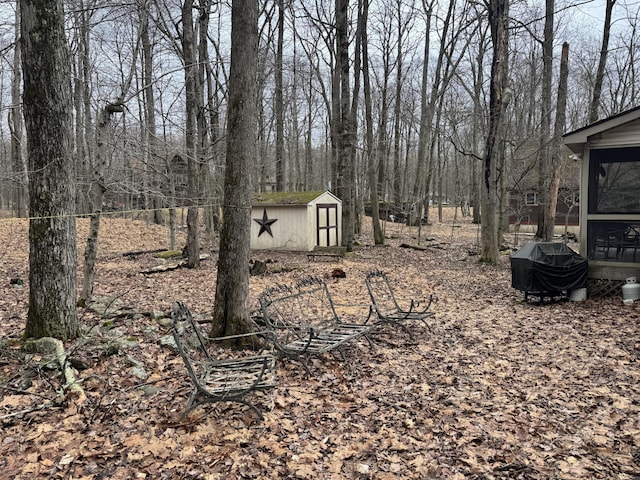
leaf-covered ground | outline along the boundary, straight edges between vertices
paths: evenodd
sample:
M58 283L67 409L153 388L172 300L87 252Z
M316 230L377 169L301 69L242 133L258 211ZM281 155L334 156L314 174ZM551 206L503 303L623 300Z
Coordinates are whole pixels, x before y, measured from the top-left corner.
M180 420L190 389L181 359L158 342L169 331L157 312L167 312L173 300L183 300L196 315L207 316L212 309L216 278L215 255L196 270L179 269L147 276L139 272L164 262L150 254L126 257L121 253L165 247L167 231L140 221L110 218L103 223L95 291L97 297L118 297L116 317L106 319L89 310L78 309L87 333L82 339L65 344L71 357L79 360L77 375L89 399L82 405L60 400L61 372L45 365L43 355L23 353L19 341L28 307L26 223L14 220L0 222L0 330L3 340L0 356L0 478L146 479L288 478L305 479L640 479L640 310L638 304L623 305L620 297L539 305L523 303L523 294L511 289L508 255L504 255L498 268L478 264L478 228L466 220L433 225L420 231L424 251L399 247L401 243L417 244L417 229L387 224L387 247L374 247L366 233L353 253L339 264L307 261L305 254L253 252L253 259L268 260L272 273L251 279L252 309L261 290L276 283L291 283L308 274L328 276L334 268L342 268L348 277L336 281L328 277L331 293L339 303L367 302L364 275L374 268L388 273L402 300L437 295L430 330L419 323L411 326L413 340L402 330L386 327L373 333L373 349L364 341L352 345L340 356L312 360L310 379L296 363L278 361L276 389L252 397L266 418L261 423L241 404L219 404L198 409L185 419ZM86 224L80 221L78 239L86 239ZM10 284L17 277L25 281L22 287Z

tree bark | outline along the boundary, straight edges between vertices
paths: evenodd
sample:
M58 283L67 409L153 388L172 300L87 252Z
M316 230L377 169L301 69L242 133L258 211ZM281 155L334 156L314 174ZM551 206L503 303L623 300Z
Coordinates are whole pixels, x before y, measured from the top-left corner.
M393 198L396 207L400 207L403 200L401 186L403 177L405 173L400 167L401 145L401 127L402 123L401 116L402 94L402 82L404 81L403 72L403 39L406 27L402 20L401 1L396 1L396 13L398 22L397 59L397 67L394 112L394 138L393 161L393 178L392 182Z
M90 219L89 234L87 238L84 255L85 260L83 267L84 272L82 289L80 296L80 301L84 306L91 299L93 288L93 282L95 274L95 265L97 257L99 228L100 224L102 206L104 195L107 189L104 174L107 152L106 152L109 136L110 118L111 114L105 106L99 119L99 123L97 129L97 155L93 166L92 179L89 193L91 197L92 211Z
M498 223L498 210L497 212L499 180L497 173L496 157L499 146L499 132L503 114L503 95L506 82L506 73L508 57L508 0L491 0L489 6L489 19L491 30L491 36L494 49L491 70L489 116L489 128L485 145L484 162L484 176L481 190L482 206L481 239L482 244L481 261L496 265L499 253Z
M423 1L426 17L426 30L423 59L420 104L420 118L418 144L417 159L417 168L413 188L413 197L416 207L416 221L420 222L422 215L422 210L424 201L423 197L423 186L427 171L429 167L427 163L431 132L430 131L432 115L430 116L428 93L430 41L431 23L433 14L434 2L427 5L425 1ZM409 216L409 224L413 223L411 213ZM426 208L428 208L428 200L426 200Z
M336 194L343 201L342 220L342 244L347 247L348 252L352 250L355 230L355 198L354 189L355 173L352 143L354 141L351 129L350 88L349 46L348 23L349 0L335 0L336 18L336 60L334 76L338 76L333 84L333 88L338 90L338 101L333 104L338 109L334 111L334 120L336 124L337 152L337 165Z
M568 83L568 64L569 44L565 42L562 49L560 69L560 75L558 87L556 116L554 128L551 157L551 175L549 191L549 200L547 216L550 220L548 227L548 231L545 232L545 238L552 239L555 223L555 216L558 198L558 194L560 182L560 171L562 144L562 136L565 126Z
M278 14L277 37L275 73L275 108L276 134L275 157L276 179L276 191L284 191L285 180L284 173L285 169L284 160L284 111L283 88L283 50L284 28L284 4L283 0L277 0Z
M595 79L592 99L590 104L589 117L589 123L592 123L598 120L599 113L599 106L603 82L608 52L608 46L609 42L612 13L616 0L606 0L605 17L603 29L603 35L598 66Z
M23 154L23 117L21 105L21 85L22 81L21 58L21 47L20 42L16 42L14 49L13 68L13 77L11 87L11 99L12 105L9 110L9 117L8 121L11 137L11 155L13 174L15 179L13 185L11 199L14 203L13 210L17 216L22 217L27 216L28 210L28 171L26 161ZM20 21L20 8L18 2L16 6L16 37L19 37Z
M232 5L231 59L230 74L226 165L224 195L224 218L221 231L216 292L211 335L215 337L242 334L250 331L248 306L249 288L249 259L251 220L252 171L256 150L256 130L257 96L256 77L258 58L258 5L257 0L235 0ZM242 337L229 342L239 346L244 345L250 337Z
M372 102L370 79L368 51L368 38L366 29L368 17L368 0L364 0L359 20L358 31L361 36L362 64L362 69L364 89L366 141L366 160L367 176L369 185L372 219L372 225L375 245L384 245L384 233L381 227L380 220L377 169L377 158L374 145Z
M546 0L544 35L542 46L543 52L543 62L542 89L540 101L541 111L541 123L538 154L538 202L539 206L538 215L538 222L536 236L545 241L550 241L549 232L553 230L553 217L548 218L550 198L550 182L552 174L550 139L551 141L551 99L554 31L554 20L555 0Z
M23 100L30 174L29 185L30 215L29 242L30 291L25 336L38 338L48 336L65 340L79 335L79 324L76 312L76 229L74 212L75 200L75 173L71 151L71 133L72 111L70 78L71 72L68 48L65 36L63 2L59 0L20 0L24 82Z
M198 268L200 261L200 257L198 225L198 218L199 214L197 205L198 189L197 142L197 68L195 58L195 40L193 24L193 0L185 0L182 9L183 32L182 41L185 74L186 108L186 119L185 136L188 170L188 187L190 198L190 204L187 215L187 267L192 268Z
M342 201L342 243L350 252L353 247L355 210L354 183L354 160L352 156L351 141L352 143L351 121L349 73L349 25L348 20L349 0L336 0L336 64L334 73L337 77L333 87L338 89L338 108L334 115L337 131L337 168L336 191L337 195Z

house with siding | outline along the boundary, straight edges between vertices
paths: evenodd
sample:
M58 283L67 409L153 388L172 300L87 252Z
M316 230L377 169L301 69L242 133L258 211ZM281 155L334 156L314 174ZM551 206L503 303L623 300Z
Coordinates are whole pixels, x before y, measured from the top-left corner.
M640 106L594 123L564 135L564 144L580 159L581 169L580 202L580 253L589 260L589 278L621 280L631 276L640 277Z

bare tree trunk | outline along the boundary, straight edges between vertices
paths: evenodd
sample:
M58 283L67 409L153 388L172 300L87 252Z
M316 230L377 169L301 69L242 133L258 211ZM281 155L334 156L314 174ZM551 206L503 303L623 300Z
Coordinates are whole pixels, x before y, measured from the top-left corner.
M28 144L30 180L29 187L31 216L29 232L29 272L30 292L25 337L38 337L51 336L64 340L75 337L80 333L76 310L76 228L74 212L75 200L75 173L70 146L72 118L69 52L65 36L63 2L59 0L21 0L20 6L21 18L22 60L24 76L24 113Z
M551 177L549 193L550 196L547 215L551 221L548 225L549 231L545 232L545 238L552 238L555 224L555 214L557 205L560 180L560 172L562 141L562 136L565 126L566 112L568 73L568 64L569 44L565 42L562 49L557 99L557 107L552 146L551 167Z
M349 173L351 177L352 193L352 222L353 227L352 238L361 233L360 211L365 210L362 201L362 197L359 193L356 171L360 171L358 168L358 160L361 156L358 153L357 143L358 133L358 119L362 66L362 49L363 37L362 32L366 29L366 25L362 25L361 21L366 19L363 14L369 14L363 10L369 6L365 4L367 0L358 0L358 11L356 25L356 31L353 76L354 80L349 119L349 132L350 164Z
M486 30L483 28L480 35L480 39L478 43L478 52L476 58L476 69L473 80L473 111L475 120L472 126L472 137L473 153L481 151L481 140L484 123L480 120L483 116L482 100L484 81L484 63L486 51ZM481 220L481 173L482 169L477 160L481 158L481 154L478 153L477 157L472 156L471 181L473 216L473 224L480 224ZM480 13L478 13L478 21L480 21Z
M92 20L90 11L82 6L84 2L81 2L81 13L82 21L80 31L81 41L81 90L83 110L82 122L85 154L81 158L85 165L84 172L86 182L88 185L92 170L92 164L95 158L95 140L94 119L92 113L91 99L92 95L91 86L91 20ZM80 203L83 212L91 207L85 203L88 196L88 192L84 190L81 194L76 196L76 201Z
M105 192L107 191L107 182L105 175L108 170L109 160L109 147L111 132L111 116L115 113L124 113L124 99L133 79L137 57L139 52L136 45L133 54L133 59L129 73L124 82L120 96L113 102L104 107L98 120L96 144L97 148L95 158L92 166L91 181L89 190L91 209L90 227L84 254L85 261L83 267L84 276L80 299L82 303L88 302L92 297L98 246L99 229Z
M372 225L375 245L384 245L384 233L381 227L380 220L378 191L377 158L374 146L373 123L372 104L370 80L368 50L367 22L368 18L368 0L363 0L362 4L358 27L358 31L362 39L361 43L362 57L362 69L364 89L365 114L366 134L366 142L367 148L366 152L368 179L369 186L372 217Z
M550 141L551 121L551 96L553 59L554 21L555 0L546 0L544 35L542 46L543 50L543 63L542 90L540 102L541 108L541 123L538 153L538 185L539 189L538 196L538 223L536 237L546 241L552 240L547 236L550 229L549 224L553 225L553 218L548 217L550 197L550 181L552 174Z
M155 223L160 225L164 223L164 216L162 210L163 205L162 198L159 194L161 190L160 179L161 172L166 160L160 155L155 117L155 98L153 88L153 49L151 43L149 31L150 30L149 13L150 1L144 0L140 6L140 38L142 46L142 68L144 117L145 127L144 132L146 158L150 165L146 168L151 174L150 185L153 197L150 203L153 205L153 218Z
M275 105L276 127L276 143L275 147L276 151L275 157L276 175L276 191L283 191L285 183L284 173L285 169L284 162L284 120L283 81L283 53L284 21L285 13L283 0L277 0L278 14L277 39L275 73Z
M396 4L396 12L398 21L397 62L394 114L394 138L393 161L393 182L392 186L393 194L393 201L397 207L401 204L402 200L401 184L402 172L400 165L401 139L401 111L402 97L403 67L403 38L405 30L401 16L401 8L402 2L398 1Z
M232 5L231 59L229 93L227 146L224 199L224 218L221 232L216 293L211 336L242 334L250 331L248 306L249 288L249 262L252 180L251 173L256 151L256 103L257 97L256 78L258 58L258 5L257 0L235 0ZM248 337L242 337L233 343L237 345L245 344Z
M422 216L423 201L423 187L426 171L429 167L427 164L431 132L430 127L431 118L429 114L428 88L429 78L430 33L434 2L428 4L423 0L423 5L427 19L423 63L422 70L421 93L420 100L421 104L420 113L420 124L419 128L417 168L413 189L413 198L416 205L416 214L417 220L419 223ZM408 219L410 224L413 222L409 214ZM428 209L428 200L426 207Z
M337 196L343 201L342 220L342 242L350 252L353 246L355 227L355 196L354 192L355 172L355 160L352 156L352 141L354 141L351 129L350 92L350 84L348 20L349 0L335 0L336 12L336 57L335 74L337 78L332 87L339 89L339 97L337 103L337 109L334 113L334 119L336 123L337 151L337 169L336 190Z
M497 199L499 180L497 176L496 151L499 146L499 132L503 114L503 94L507 79L506 72L508 57L508 0L490 0L489 9L489 20L491 28L491 35L494 49L491 70L489 116L489 128L485 147L484 168L484 176L481 190L482 194L482 244L481 261L492 264L497 263L499 252Z
M185 75L186 105L186 116L185 139L188 169L188 188L190 197L190 204L187 214L187 267L192 268L198 268L200 261L200 255L198 226L198 209L197 205L198 191L197 140L197 68L195 58L195 40L193 24L193 0L185 0L182 9L183 34L182 41Z
M80 303L85 304L91 299L93 291L93 283L95 275L95 266L97 257L100 220L104 194L107 190L105 175L108 153L108 146L110 137L111 115L116 112L124 112L121 103L108 105L102 110L97 127L97 147L96 156L93 166L92 178L89 192L92 209L89 232L85 248L83 269L84 275L82 288L80 296Z
M598 66L595 79L592 99L590 104L589 115L589 123L592 123L598 120L598 116L599 106L608 52L608 46L609 42L612 13L616 0L606 0L605 19L603 29L603 35Z
M216 114L217 108L213 101L213 85L211 71L211 63L208 45L209 28L212 0L204 0L199 3L198 28L198 66L197 89L197 168L198 172L197 176L200 180L197 184L198 197L203 208L203 218L206 232L211 240L217 229L215 201L215 187L212 178L212 167L215 168L215 159L214 128L210 125L210 121L217 122Z
M430 92L427 97L427 86L423 84L421 92L421 113L418 152L418 171L416 177L416 184L414 188L414 197L418 205L418 214L416 219L420 225L424 214L428 221L429 212L430 187L434 169L433 158L434 147L433 132L433 123L438 103L441 107L444 86L448 83L448 79L443 79L443 69L448 70L451 62L451 51L456 43L447 37L455 9L456 2L449 2L447 13L443 24L438 56ZM425 42L423 75L422 76L423 82L428 82L428 73L429 41L427 36ZM427 31L430 31L430 24L435 1L427 5L426 0L423 0L423 7L427 15ZM419 191L419 196L415 195Z
M14 47L13 70L13 76L11 88L11 101L12 105L9 110L9 125L11 136L11 156L14 181L11 198L14 204L13 210L17 216L22 217L27 216L28 206L28 170L26 161L23 154L23 119L21 105L22 101L21 96L22 71L21 68L21 42L16 42ZM16 38L19 38L20 20L20 2L17 2L15 18L16 20Z

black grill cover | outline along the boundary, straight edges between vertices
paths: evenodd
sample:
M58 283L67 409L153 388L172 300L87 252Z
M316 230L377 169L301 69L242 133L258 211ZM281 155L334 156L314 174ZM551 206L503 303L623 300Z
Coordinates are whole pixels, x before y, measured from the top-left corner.
M558 292L587 287L588 269L588 264L587 260L562 243L548 242L531 242L526 244L510 257L512 274L512 287L525 292Z

